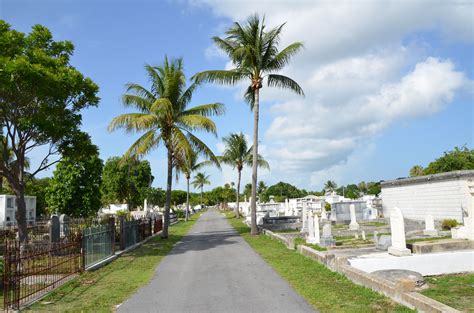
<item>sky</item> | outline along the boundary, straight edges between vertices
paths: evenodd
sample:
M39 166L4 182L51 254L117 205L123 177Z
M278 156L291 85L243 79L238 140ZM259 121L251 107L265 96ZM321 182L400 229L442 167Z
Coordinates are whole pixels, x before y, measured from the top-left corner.
M160 65L165 57L183 57L187 78L202 70L230 68L229 60L212 43L211 36L222 36L234 21L243 22L254 13L264 16L268 28L285 23L280 44L282 48L296 41L303 42L305 47L281 73L295 79L304 89L305 97L264 86L261 92L260 153L269 161L271 170L259 170L259 179L271 185L282 180L308 190L320 190L329 178L340 185L365 181L388 180L406 176L413 165L424 166L455 146L474 148L474 1L371 1L367 0L341 1L270 1L182 0L176 1L126 0L0 0L0 17L18 31L29 32L34 24L42 24L51 30L55 40L70 40L76 45L71 64L99 85L100 105L83 111L82 129L91 135L93 143L99 146L101 158L122 155L138 136L118 131L109 133L107 127L113 117L131 110L124 108L120 101L126 83L132 82L150 86L144 71L144 64ZM243 132L251 142L254 117L242 97L246 84L231 87L204 85L194 95L192 105L220 102L226 105L226 115L214 119L218 130L218 137L207 134L198 134L218 156L223 150L222 137L232 133ZM144 158L151 162L155 186L164 188L166 181L166 160L163 147L159 147ZM212 183L207 189L236 181L236 173L231 167L223 167L222 171L212 168L205 169ZM44 151L37 151L29 157L33 164L39 161ZM244 169L243 184L250 182L250 169ZM185 181L177 181L176 188L185 189ZM53 168L40 175L52 176Z

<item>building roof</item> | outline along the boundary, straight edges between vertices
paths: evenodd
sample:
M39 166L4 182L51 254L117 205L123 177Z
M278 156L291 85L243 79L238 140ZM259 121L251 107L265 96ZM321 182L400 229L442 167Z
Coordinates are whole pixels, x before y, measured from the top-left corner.
M474 170L463 170L461 171L455 171L437 174L421 176L405 178L400 178L395 180L383 181L381 183L381 188L393 187L405 185L409 185L427 183L431 182L452 180L463 179L474 179Z

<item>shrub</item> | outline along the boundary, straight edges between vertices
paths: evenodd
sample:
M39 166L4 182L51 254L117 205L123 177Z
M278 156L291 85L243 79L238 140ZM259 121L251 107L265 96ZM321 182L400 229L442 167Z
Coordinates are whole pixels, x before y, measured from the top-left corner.
M445 230L449 230L457 226L458 226L458 224L457 220L453 219L444 219L442 222L442 229Z
M130 211L126 210L118 210L116 213L116 215L119 219L122 216L126 217L124 218L127 219L131 219L131 215Z

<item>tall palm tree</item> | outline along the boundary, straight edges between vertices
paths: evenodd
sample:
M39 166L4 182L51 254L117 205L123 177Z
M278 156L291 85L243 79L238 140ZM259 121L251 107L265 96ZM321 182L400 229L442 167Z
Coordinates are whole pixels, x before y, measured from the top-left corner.
M328 180L325 184L324 189L326 192L330 192L332 193L333 191L337 189L337 185L334 181Z
M171 201L172 177L176 156L180 154L189 154L193 151L198 151L212 159L212 151L192 132L203 131L216 135L216 125L208 116L223 114L224 108L222 104L218 103L205 104L189 108L189 104L198 85L194 82L186 88L186 78L184 74L182 59L170 60L166 56L163 64L159 66L144 65L151 83L150 90L140 85L132 83L127 84L127 94L123 95L122 101L125 106L136 108L138 112L119 115L112 120L109 126L110 132L122 127L129 133L145 133L125 152L125 157L135 156L142 157L163 143L167 151L167 183L164 222L161 238L168 238L169 216Z
M253 109L254 117L253 146L251 214L251 234L256 235L258 231L256 223L256 201L258 153L259 96L265 78L267 85L290 90L300 95L304 95L302 88L292 79L286 76L277 74L304 45L300 42L296 42L279 51L278 47L283 24L273 29L266 30L264 19L260 19L258 15L250 16L244 26L236 22L226 33L227 37L221 38L217 37L213 38L214 43L229 56L235 68L228 70L212 70L199 73L193 77L196 82L212 82L221 84L232 85L245 80L250 82L244 97Z
M198 163L198 157L197 153L193 152L188 155L182 155L176 159L177 163L176 167L177 171L177 177L178 173L182 173L185 177L187 185L186 208L185 217L185 221L188 221L189 215L189 207L190 185L190 181L192 173L202 168L203 167L211 165L215 165L220 169L220 163L214 155L210 160L205 160Z
M207 174L200 172L196 174L192 183L195 188L200 188L201 198L201 208L203 208L203 189L204 185L209 185L210 183L209 179L209 175L205 175Z
M240 191L241 173L245 165L251 166L253 162L252 147L248 148L247 141L243 133L233 133L228 136L223 138L225 149L222 156L219 157L219 159L222 163L227 164L231 166L235 169L237 169L238 175L237 181L236 196L236 200L235 217L238 218L239 216L239 199ZM262 156L258 155L257 163L260 167L269 168L268 162L264 160Z
M266 186L265 182L261 181L258 184L257 188L257 192L259 196L260 201L262 201L262 195L267 189L267 184Z

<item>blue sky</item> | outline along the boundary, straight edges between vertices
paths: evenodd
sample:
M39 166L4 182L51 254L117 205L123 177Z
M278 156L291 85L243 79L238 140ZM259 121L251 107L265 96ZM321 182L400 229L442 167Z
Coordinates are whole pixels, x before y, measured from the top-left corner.
M447 150L466 144L473 149L474 10L472 1L438 3L428 2L330 2L302 1L254 2L238 1L43 1L3 0L0 4L0 16L19 31L28 32L33 24L43 24L51 30L56 40L72 40L76 49L71 63L100 86L100 107L86 110L83 115L83 129L90 133L94 143L98 145L103 159L123 153L136 137L119 132L109 133L106 128L112 118L125 111L120 102L125 82L148 83L142 65L161 63L165 55L183 58L188 77L201 70L224 68L228 61L212 46L211 37L222 33L234 21L240 21L253 12L264 14L270 27L287 21L281 45L303 40L306 48L284 72L299 82L305 90L306 98L264 88L260 138L263 154L270 162L272 171L261 171L261 178L269 185L282 180L310 190L320 189L326 179L334 179L339 184L373 180L390 179L406 176L411 166L419 164L424 166ZM241 98L243 85L232 88L207 85L197 91L192 104L221 102L226 104L226 116L216 118L219 138L206 135L201 136L217 154L222 148L220 138L232 132L243 132L252 137L252 114ZM156 186L164 187L166 178L165 156L161 147L146 158L151 162ZM213 183L209 188L235 180L235 174L229 167L222 170L206 169ZM250 180L248 169L244 174L244 184ZM184 188L183 182L178 182L177 188ZM32 159L41 157L39 151Z

